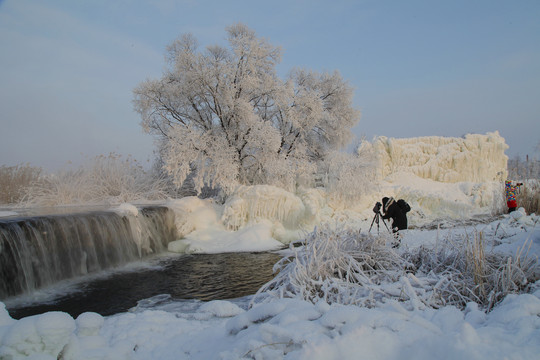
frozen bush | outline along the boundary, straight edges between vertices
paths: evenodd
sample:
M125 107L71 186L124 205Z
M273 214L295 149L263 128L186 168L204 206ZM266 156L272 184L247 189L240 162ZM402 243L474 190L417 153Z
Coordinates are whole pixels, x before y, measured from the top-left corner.
M355 304L366 306L373 306L377 299L384 297L384 290L378 286L387 281L393 282L398 280L402 269L407 267L407 262L403 259L390 247L386 246L386 242L394 240L389 234L374 236L351 230L331 230L328 226L317 229L308 236L301 248L295 249L294 254L291 258L285 258L275 267L281 271L274 279L261 288L255 296L254 301L267 298L299 298L316 303L322 300L328 303Z
M0 204L13 204L19 202L24 195L28 187L39 180L42 172L41 168L31 166L27 164L26 165L6 166L0 166Z
M540 214L540 179L530 179L523 181L523 186L521 186L519 191L517 195L517 202L519 207L524 207L528 214L537 213L535 214Z
M327 303L354 304L369 307L391 301L400 301L409 304L411 308L438 308L450 305L463 309L469 302L475 302L489 311L508 294L523 292L538 279L538 259L528 255L526 245L513 257L485 251L484 236L480 231L471 236L445 239L434 248L421 247L411 251L405 251L400 254L386 244L393 241L392 235L384 232L380 237L355 231L333 230L326 227L316 230L308 236L301 247L293 248L293 255L282 259L274 269L279 271L276 277L261 288L253 299L253 303L278 298L298 298L315 303L322 301Z
M124 159L119 155L113 153L106 156L102 155L95 158L86 165L76 170L70 170L47 176L29 188L22 202L21 206L51 206L73 204L121 203L131 201L163 199L167 196L164 178L154 176L151 172L146 172L139 163L130 157Z
M430 297L426 302L435 307L453 305L460 308L464 308L468 302L475 302L490 310L506 296L511 293L518 293L526 290L528 285L538 280L536 271L538 263L538 258L528 255L527 248L530 244L526 244L512 257L492 252L486 252L484 233L480 231L466 236L462 239L445 239L434 249L420 248L417 252L407 253L403 255L418 268L417 275L422 274L434 285L429 289Z

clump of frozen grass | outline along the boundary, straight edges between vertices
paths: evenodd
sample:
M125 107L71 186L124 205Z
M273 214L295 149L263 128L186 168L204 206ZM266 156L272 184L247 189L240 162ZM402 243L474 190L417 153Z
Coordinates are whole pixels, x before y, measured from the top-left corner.
M486 310L490 310L508 294L525 291L528 285L537 281L537 271L538 259L528 254L527 248L532 244L527 242L514 256L509 256L492 252L485 252L485 237L483 232L477 231L466 236L462 239L447 239L434 249L422 248L415 253L408 253L404 256L415 264L418 270L416 276L420 274L430 282L434 284L428 292L430 297L426 299L426 304L435 307L453 305L459 308L464 308L468 302L475 302L483 306Z
M254 301L261 299L265 301L270 298L298 297L316 303L321 300L330 303L353 304L365 306L373 306L376 300L385 296L385 290L381 287L382 283L397 281L403 268L410 265L394 251L385 245L391 235L375 236L368 234L363 234L353 230L333 230L328 227L323 227L317 229L307 237L302 247L295 250L292 257L283 259L275 268L280 270L279 274L271 281L261 288L254 297Z
M309 234L302 247L295 248L292 256L283 259L274 268L280 272L273 280L263 286L253 298L253 302L263 302L276 298L299 298L315 303L322 301L329 303L352 304L370 307L390 301L399 301L407 304L413 309L430 307L436 308L451 305L464 309L468 302L476 302L487 310L491 309L508 294L526 291L528 285L537 281L538 259L528 255L526 245L512 257L485 251L485 237L481 231L463 238L446 239L434 248L421 247L412 251L406 251L400 254L387 244L392 241L391 235L385 233L375 236L355 231L321 228Z
M535 214L540 214L540 180L536 179L532 179L523 181L524 186L521 186L519 191L517 195L517 202L519 207L524 207L528 214L537 213Z
M124 159L119 155L113 153L107 156L101 155L96 157L86 165L76 170L70 170L42 177L39 181L30 186L20 205L25 206L50 206L80 204L112 204L132 201L166 199L166 184L163 178L157 177L151 173L144 170L138 162L130 157Z

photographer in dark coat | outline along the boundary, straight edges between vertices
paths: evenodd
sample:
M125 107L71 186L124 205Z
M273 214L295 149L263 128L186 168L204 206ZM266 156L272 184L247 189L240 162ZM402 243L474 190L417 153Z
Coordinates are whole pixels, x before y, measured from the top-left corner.
M392 219L392 230L395 234L400 230L407 229L408 226L407 221L406 211L400 207L393 197L384 197L382 200L384 214L382 215L383 219Z

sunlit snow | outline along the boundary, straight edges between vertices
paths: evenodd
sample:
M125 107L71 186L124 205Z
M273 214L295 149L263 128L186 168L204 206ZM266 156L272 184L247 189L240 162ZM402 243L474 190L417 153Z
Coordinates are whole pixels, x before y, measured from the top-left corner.
M540 285L537 281L529 294L510 294L488 314L472 301L462 310L450 305L436 309L415 304L413 297L401 301L389 300L371 308L321 302L314 304L296 298L282 299L247 307L245 299L169 302L153 306L139 306L128 312L106 317L93 313L85 313L74 319L62 312L54 312L13 320L0 302L0 359L9 359L325 359L537 359L540 353ZM167 205L177 213L176 224L181 238L169 244L169 251L195 253L276 250L304 237L322 222L338 228L351 228L366 233L372 223L374 202L386 195L406 199L412 207L409 217L409 230L404 231L399 252L424 246L429 248L472 232L482 232L489 241L486 250L512 256L521 251L537 258L540 253L540 218L521 209L508 215L494 216L504 210L501 183L506 177L505 143L496 132L485 135L469 135L462 139L443 138L393 139L380 138L367 145L376 148L380 161L380 181L371 193L347 209L337 205L318 190L299 189L295 194L272 186L242 187L222 204L193 197L167 201ZM115 210L136 217L135 210L126 203ZM409 280L405 276L400 283L386 285L399 293Z

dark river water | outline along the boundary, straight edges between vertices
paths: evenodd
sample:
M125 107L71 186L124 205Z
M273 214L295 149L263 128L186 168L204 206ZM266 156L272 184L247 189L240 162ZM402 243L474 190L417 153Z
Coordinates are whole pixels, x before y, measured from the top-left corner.
M160 295L169 294L171 299L197 299L202 301L232 299L254 294L261 286L273 278L273 266L282 256L278 254L269 252L260 253L236 253L184 255L159 259L155 259L152 265L129 271L109 272L105 275L77 282L68 292L57 296L54 300L42 301L6 302L10 316L16 319L50 311L64 311L75 317L84 312L96 312L105 316L127 311L136 306L138 301Z

